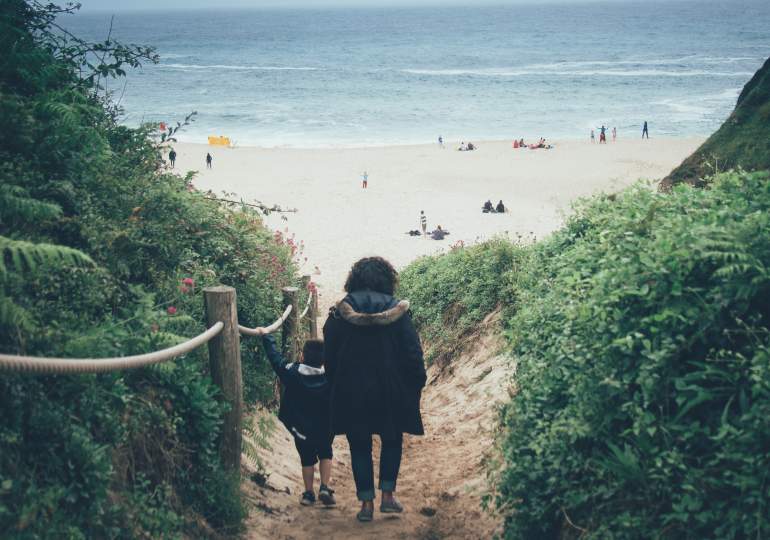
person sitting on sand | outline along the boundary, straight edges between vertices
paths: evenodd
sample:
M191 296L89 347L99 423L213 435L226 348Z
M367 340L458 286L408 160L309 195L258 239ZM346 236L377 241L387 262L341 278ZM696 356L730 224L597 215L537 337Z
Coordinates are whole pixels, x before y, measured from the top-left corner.
M474 144L470 142L467 145L467 149L468 151L472 151L476 149L476 146L472 145Z
M282 384L284 389L278 417L292 435L300 459L305 490L300 499L300 504L307 507L315 504L316 500L313 488L315 464L319 463L320 479L319 498L326 507L337 505L332 491L328 486L331 476L333 452L332 447L333 438L328 411L330 406L330 386L324 371L324 342L317 339L309 339L304 344L300 362L288 363L277 350L274 335L263 335L263 344L267 358Z
M465 142L461 142L461 144L459 148L458 147L458 151L467 151L468 149Z
M437 240L443 240L449 233L449 232L445 230L439 225L437 225L437 229L433 231L432 230L431 237L432 239Z
M518 149L519 148L519 144L518 140L514 140L512 144L512 146L514 149Z
M380 435L379 486L381 493L380 513L386 514L403 512L404 508L396 498L395 493L402 456L403 434L424 435L420 409L421 392L427 380L420 341L411 318L409 303L393 297L399 275L391 264L381 257L367 257L356 262L351 269L344 286L347 295L331 309L323 328L326 370L332 386L330 412L333 433L346 435L350 449L350 460L357 497L362 504L356 518L363 522L373 521L375 490L372 454L372 436ZM358 535L362 537L376 537L375 533Z
M482 212L485 213L490 213L494 212L494 209L491 200L487 200L484 204L482 208Z
M523 138L522 137L519 141L519 148L522 148L526 146Z
M502 200L500 200L495 208L496 212L499 213L505 213L506 209L504 205Z

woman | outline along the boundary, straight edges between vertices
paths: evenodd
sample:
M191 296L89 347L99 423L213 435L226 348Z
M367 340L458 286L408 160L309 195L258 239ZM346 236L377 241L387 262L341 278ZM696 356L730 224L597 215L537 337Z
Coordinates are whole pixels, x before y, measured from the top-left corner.
M353 265L345 284L346 297L332 308L324 327L326 373L331 385L331 422L333 433L346 435L350 446L351 462L358 498L363 504L357 516L359 521L371 521L373 517L375 489L372 456L372 436L377 433L381 440L379 488L382 492L380 511L384 513L401 513L403 508L394 495L401 460L403 432L421 436L424 432L420 412L421 391L426 381L422 349L409 312L409 303L393 298L398 275L391 263L380 257L368 257L360 260Z

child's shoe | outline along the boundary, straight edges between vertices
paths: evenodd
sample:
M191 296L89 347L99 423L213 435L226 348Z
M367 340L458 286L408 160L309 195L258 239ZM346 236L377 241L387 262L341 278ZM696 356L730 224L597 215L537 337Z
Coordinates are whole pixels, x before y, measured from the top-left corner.
M301 497L300 504L304 506L311 506L315 504L316 500L314 493L311 491L305 491Z
M319 493L318 499L326 506L336 506L336 501L334 497L334 491L324 484L320 484Z

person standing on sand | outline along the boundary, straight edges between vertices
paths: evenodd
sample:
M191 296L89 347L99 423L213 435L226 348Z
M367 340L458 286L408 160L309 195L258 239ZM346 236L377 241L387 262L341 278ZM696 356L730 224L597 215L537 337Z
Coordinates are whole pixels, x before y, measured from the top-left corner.
M593 129L591 129L590 136L591 143L595 143L595 134Z
M170 163L172 170L175 166L175 161L177 154L173 148L172 147L168 155L168 156Z
M606 132L607 128L603 125L599 128L598 128L600 132L599 141L600 144L606 144Z
M439 145L443 150L444 146L443 137L440 135L438 138L438 143Z
M642 137L643 138L645 138L645 134L648 140L649 139L648 126L648 124L646 120L645 120L643 124Z
M617 127L613 127L612 130L612 137L613 143L616 142L617 133L616 128Z
M422 436L424 432L420 411L421 391L427 381L421 345L409 312L409 302L393 298L398 276L392 265L382 257L368 257L357 261L351 269L344 287L347 295L331 309L323 328L326 372L331 386L331 421L332 433L346 436L350 447L351 463L358 499L363 504L356 518L364 523L373 520L375 492L372 453L372 436L379 435L381 442L379 473L379 488L381 492L380 513L401 513L404 509L394 495L402 457L403 432Z
M427 220L426 215L425 215L423 210L421 210L420 215L420 223L423 235L424 237L427 233Z
M368 175L367 171L364 171L362 175L362 188L364 189L368 188Z
M207 152L206 157L206 164L207 168L211 169L212 168L212 164L213 158L210 153Z

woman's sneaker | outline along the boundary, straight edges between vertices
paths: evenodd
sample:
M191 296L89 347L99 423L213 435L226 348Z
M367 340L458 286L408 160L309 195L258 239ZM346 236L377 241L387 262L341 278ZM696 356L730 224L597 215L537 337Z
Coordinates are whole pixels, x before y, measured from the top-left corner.
M311 491L307 491L302 494L300 501L300 504L304 506L311 506L315 504L316 500L314 493Z
M319 493L318 499L326 506L336 506L336 501L334 497L334 491L324 484L320 484Z
M394 496L393 498L387 501L383 500L381 503L380 510L381 513L399 513L403 512L404 508L398 501Z
M373 519L373 508L369 509L363 509L357 513L357 520L360 522L371 522Z

